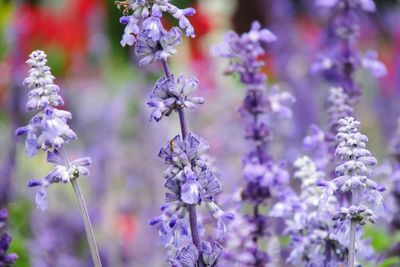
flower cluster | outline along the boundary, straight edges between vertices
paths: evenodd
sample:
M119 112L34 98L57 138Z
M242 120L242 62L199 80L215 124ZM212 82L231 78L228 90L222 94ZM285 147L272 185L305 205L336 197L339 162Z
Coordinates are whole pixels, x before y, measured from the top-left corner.
M168 190L165 197L166 205L162 206L162 215L150 220L150 224L159 226L160 241L172 250L173 256L169 259L171 266L216 266L223 247L216 242L201 242L196 207L204 203L209 209L212 215L217 221L217 230L224 233L226 229L226 222L232 220L234 216L232 213L222 211L220 207L215 203L215 195L221 191L221 187L210 167L204 154L208 149L208 143L204 140L191 133L188 133L184 113L185 109L194 109L197 104L203 104L205 100L201 97L192 97L191 95L198 87L197 79L180 76L176 79L170 72L167 62L169 57L176 53L176 47L181 41L182 29L188 37L195 37L194 29L187 17L196 14L193 8L180 9L173 5L167 0L138 0L131 4L129 1L116 1L117 6L124 9L124 15L119 21L126 25L121 42L122 46L135 46L135 52L140 61L138 65L143 66L156 62L160 62L166 75L159 79L149 95L148 106L153 109L151 119L158 121L175 111L179 114L182 136L178 135L161 148L159 155L169 165L168 169L164 172L165 186ZM174 26L169 30L164 29L161 19L165 12L178 20L179 27Z
M316 5L332 9L333 18L331 22L331 27L334 31L333 38L330 36L328 51L324 55L320 56L320 59L312 65L311 72L323 72L327 78L331 80L338 86L342 87L344 91L351 99L361 94L359 86L354 82L353 75L357 69L362 68L368 69L374 76L379 77L386 75L387 70L384 64L378 60L376 52L370 51L363 55L355 51L354 47L354 43L359 33L358 16L358 11L374 12L376 8L373 0L337 0L333 1L329 0L316 0Z
M367 137L358 131L358 126L361 124L352 117L347 117L339 121L340 127L338 130L337 138L339 142L335 152L338 157L343 163L338 166L335 171L338 177L333 180L335 191L339 191L343 193L350 191L352 195L351 206L347 208L342 208L333 219L349 219L358 221L362 224L367 221L374 223L383 205L381 193L385 189L371 179L372 173L371 167L376 165L377 161L366 148ZM345 213L346 218L342 217Z
M352 115L354 109L348 103L348 96L341 87L332 87L329 94L327 111L329 128L331 134L336 135L339 124L339 120L342 118L348 117Z
M261 29L261 26L259 22L253 22L250 31L239 36L238 34L232 31L226 34L222 45L215 46L213 50L214 53L219 56L230 60L230 64L226 71L227 74L239 73L242 84L261 85L266 81L266 75L261 72L261 68L264 66L264 62L259 59L259 57L265 54L265 46L272 42L276 41L277 37L272 32L267 29Z
M63 100L59 94L59 87L53 83L55 77L51 74L50 69L47 65L47 55L42 51L37 50L31 53L30 58L25 62L30 66L29 75L23 82L31 90L28 94L29 99L26 105L27 111L39 111L29 122L29 124L16 130L16 135L21 135L26 134L25 148L28 155L31 156L35 155L39 149L45 150L52 149L57 149L77 138L76 134L68 127L67 120L72 118L69 112L55 108L63 105Z
M302 265L307 266L338 266L336 264L343 263L346 248L338 242L337 234L332 230L335 226L334 222L326 219L335 208L336 199L331 199L323 210L318 208L321 194L323 190L316 186L317 182L323 179L325 174L317 169L316 163L307 156L304 156L297 159L294 163L296 170L293 177L300 182L302 192L298 195L293 195L285 201L274 205L270 215L284 219L286 227L284 232L291 237L290 252L287 262L298 266ZM328 263L333 265L326 265Z
M9 267L11 267L13 264L18 258L18 256L14 253L8 253L9 246L12 240L11 236L5 232L3 228L7 225L6 224L8 217L8 213L6 209L0 209L0 266Z
M91 159L86 157L77 159L69 162L63 149L63 145L77 139L75 132L68 126L67 121L72 117L70 112L56 108L63 105L64 101L59 94L60 88L54 82L54 77L51 73L50 69L47 65L47 55L42 51L38 50L31 53L26 63L30 66L29 75L23 82L31 90L28 94L29 99L26 107L28 111L38 111L29 122L29 124L16 130L16 135L21 135L26 134L25 148L28 155L33 156L41 149L47 152L47 161L55 165L53 170L41 180L33 179L28 184L29 187L40 187L36 195L36 201L37 207L41 210L46 210L48 206L47 201L45 188L54 183L68 183L71 179L75 179L82 175L89 175L88 167L91 163Z
M332 144L333 138L322 130L316 125L312 124L309 128L308 134L304 137L303 142L303 146L305 150L309 152L312 156L311 157L319 169L324 169L329 163L333 157L332 153L330 153L329 148L330 148L329 144Z
M381 192L386 190L371 179L372 173L372 168L377 162L376 160L366 148L367 137L358 131L359 122L352 117L347 117L339 120L338 125L339 125L337 137L338 143L335 153L342 162L335 170L337 176L334 180L321 182L319 185L325 188L320 200L320 208L324 209L325 205L333 199L341 199L341 207L337 208L332 214L332 219L338 223L337 230L343 234L341 242L350 250L358 246L361 241L356 241L355 245L349 242L351 234L359 233L358 240L361 236L361 229L358 225L363 225L368 222L375 223L378 216L380 216L383 209L383 200ZM349 222L356 225L349 228ZM357 255L358 259L364 255ZM351 197L347 200L349 192Z
M124 8L124 16L120 18L120 22L125 25L124 33L121 42L121 46L135 46L135 51L140 60L139 65L144 66L152 63L155 61L168 60L166 59L177 52L175 48L181 41L181 29L185 31L186 36L195 37L194 29L187 17L195 14L194 8L179 9L167 0L137 0L132 3L129 1L116 1L117 6ZM179 27L172 27L169 31L164 28L161 21L163 13L167 13L178 20Z
M187 205L199 205L204 202L218 222L217 224L219 231L226 232L225 222L233 219L234 214L222 211L215 202L215 195L221 191L221 187L213 173L209 168L206 156L204 154L208 149L208 143L204 140L191 133L190 132L183 142L179 135L173 139L168 141L165 146L161 148L159 155L169 166L163 175L166 180L165 187L170 191L166 193L165 198L167 205L162 207L163 214L151 220L150 225L160 224L160 239L164 245L176 244L179 253L190 249L190 246L183 250L179 247L184 242L182 236L188 236L190 229L188 229L187 212ZM201 253L203 258L207 254ZM204 246L208 248L209 244Z
M190 97L191 93L195 91L198 87L199 82L195 79L188 79L181 75L176 81L172 76L172 79L163 77L158 80L153 90L149 96L149 100L147 103L153 110L151 118L157 121L161 120L162 116L168 116L175 110L182 108L194 109L196 104L204 104L204 98L200 97Z
M273 113L283 118L292 116L291 110L287 106L295 100L289 93L280 91L277 85L268 90L266 84L266 76L261 69L264 63L260 58L266 53L265 46L278 39L273 33L266 29L261 29L261 25L257 22L253 22L250 31L239 36L234 31L226 34L224 44L215 47L214 52L221 57L229 59L230 63L226 74L239 74L241 82L246 85L247 92L241 108L241 112L245 122L246 139L250 141L252 148L243 159L243 175L247 183L242 193L242 198L253 206L253 215L248 216L248 221L255 226L251 235L246 237L253 240L252 254L254 258L248 260L247 264L253 264L257 266L264 266L268 260L268 255L260 249L258 242L266 233L266 216L259 213L259 205L265 205L267 200L272 198L279 199L285 196L289 177L282 162L275 162L267 152L267 145L272 139L271 129L269 124Z

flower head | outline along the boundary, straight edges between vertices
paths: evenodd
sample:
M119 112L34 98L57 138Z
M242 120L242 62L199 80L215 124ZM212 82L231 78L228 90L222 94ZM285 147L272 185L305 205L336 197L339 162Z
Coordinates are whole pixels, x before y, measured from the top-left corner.
M51 75L50 68L46 66L47 60L47 55L42 51L38 50L31 53L30 58L27 63L31 68L29 71L29 77L24 80L24 84L31 90L28 95L29 98L27 106L28 111L37 111L27 125L19 128L15 131L17 136L26 134L25 149L29 156L33 156L41 149L47 152L47 162L55 164L55 168L46 176L41 180L31 180L28 184L29 187L39 187L36 197L36 204L38 209L42 210L46 210L48 206L46 194L46 188L54 183L68 183L71 179L75 179L82 175L88 175L89 171L87 167L91 165L91 159L86 157L74 160L69 162L65 154L61 156L60 151L64 151L64 145L77 139L77 134L68 126L67 121L73 117L70 112L55 108L63 104L63 99L59 94L60 88L53 83L55 78Z
M65 156L60 155L59 150L48 151L47 156L47 161L56 165L53 170L41 180L33 179L28 182L28 187L40 187L36 195L36 202L37 208L43 211L48 208L46 188L55 183L67 183L73 179L77 179L81 175L89 175L89 171L88 167L93 163L89 157L81 158L68 162Z
M265 81L266 77L260 70L264 63L258 58L265 53L265 45L272 42L276 41L277 37L273 33L267 29L261 29L261 25L255 21L252 25L250 31L239 36L234 32L230 32L225 35L225 40L224 44L214 47L214 53L219 56L225 58L230 59L230 64L226 72L228 74L236 73L240 74L241 82L245 84L260 85Z
M69 127L66 121L72 118L71 114L67 111L57 109L58 106L63 105L63 100L59 93L59 87L53 83L55 77L51 75L50 68L46 66L48 56L42 51L38 50L31 53L30 58L27 63L31 68L29 71L29 77L24 80L24 84L31 90L28 94L29 99L27 105L27 111L39 111L30 121L29 124L16 130L16 135L21 135L26 134L25 148L28 155L31 156L35 155L39 149L45 150L52 149L60 149L64 144L74 140L78 137Z
M139 65L141 66L145 66L154 62L155 61L168 60L166 59L176 53L175 47L181 42L181 32L178 27L174 27L169 31L163 30L159 40L155 41L152 38L142 34L139 35L137 41L135 49L135 54L140 58Z
M339 120L339 125L337 137L338 143L335 153L338 159L342 161L340 165L336 167L335 171L337 176L332 182L331 189L328 195L332 195L336 193L342 194L349 191L352 193L352 202L347 206L342 206L333 216L333 220L354 220L363 225L368 221L374 224L383 207L383 199L380 192L384 189L371 179L372 173L372 168L377 162L376 160L366 148L367 137L358 131L359 122L352 117L347 117Z
M151 119L158 121L164 116L169 116L172 112L182 108L194 109L197 104L203 104L205 100L201 97L192 97L191 95L198 87L198 82L195 78L189 79L181 76L177 79L170 79L163 77L158 80L153 90L149 96L149 100L147 103L153 110L151 117Z

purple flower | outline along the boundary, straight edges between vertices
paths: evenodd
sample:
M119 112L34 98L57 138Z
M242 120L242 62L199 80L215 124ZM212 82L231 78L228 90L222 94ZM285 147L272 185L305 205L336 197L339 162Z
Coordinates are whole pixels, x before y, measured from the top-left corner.
M354 7L358 7L366 11L371 12L373 12L377 9L373 0L317 0L315 1L316 5L327 7L329 8L334 7L343 7L344 3L352 5Z
M176 253L175 258L171 259L170 260L171 266L174 267L191 267L196 266L197 261L199 257L199 253L197 249L193 244L189 244L188 246L181 247Z
M27 106L28 111L38 111L26 126L18 128L15 134L19 136L26 134L25 147L28 156L33 156L41 149L47 152L47 162L55 164L54 169L46 176L41 181L37 180L31 180L28 184L29 187L39 187L36 197L36 204L38 209L45 210L48 208L46 188L53 183L68 183L71 179L75 179L82 175L88 175L89 171L87 167L91 164L91 158L81 158L69 162L65 154L60 155L60 151L63 151L64 144L68 143L77 139L77 134L68 126L67 121L73 117L70 112L55 108L63 104L63 99L59 94L60 88L52 82L56 79L51 75L50 68L45 64L47 63L46 54L42 51L37 50L31 53L30 58L27 63L31 68L29 71L29 77L23 81L31 90L28 95L29 98Z
M18 258L17 254L13 253L8 253L9 246L12 240L11 236L5 232L3 228L7 225L6 224L8 217L8 213L6 209L0 209L0 266L9 267L13 266L14 263Z
M320 183L325 189L320 200L320 210L324 210L327 204L336 197L341 200L340 207L336 207L334 211L330 212L333 220L336 221L336 225L338 240L342 245L348 248L349 253L348 260L350 263L354 261L353 255L359 243L365 242L360 239L362 234L362 230L359 226L368 222L375 223L378 217L382 215L383 207L383 199L381 195L382 187L372 180L372 168L377 162L376 160L366 148L367 137L358 131L359 122L352 117L347 117L339 120L338 125L338 132L336 136L338 143L335 153L337 157L341 162L335 169L337 177L332 181ZM352 195L346 202L348 191ZM358 253L355 258L365 256Z
M214 47L214 53L223 58L229 59L230 63L226 71L227 74L239 74L241 82L246 86L247 91L240 110L245 123L246 137L251 143L251 149L243 159L243 176L246 181L245 187L241 193L241 199L251 204L251 214L247 216L247 222L253 226L254 231L242 239L244 243L246 239L257 240L265 238L267 217L259 213L259 207L267 204L267 200L284 198L292 194L287 186L289 176L283 164L274 162L272 156L268 154L267 145L272 139L272 133L271 121L274 114L284 117L291 117L292 113L288 105L294 102L294 98L287 92L281 92L276 85L268 90L266 83L266 76L261 69L265 63L259 59L266 53L266 46L277 39L275 35L267 29L261 29L261 25L257 22L253 22L250 31L241 35L231 32L225 35L225 40L224 44ZM252 242L249 248L250 257L245 260L246 264L251 264L255 266L265 266L270 258L259 246L258 242Z
M160 20L164 12L168 13L178 20L178 24L181 29L185 30L186 36L195 37L194 29L187 17L195 14L195 10L192 8L180 9L166 1L135 1L134 4L117 2L117 6L125 6L124 16L119 19L122 24L126 24L121 42L120 42L123 47L127 45L132 46L136 44L136 52L139 57L143 57L146 59L141 62L141 66L149 64L156 59L161 58L165 59L175 53L175 49L173 47L180 43L181 32L178 27L174 27L170 32L166 31ZM132 14L128 16L129 10L132 10ZM161 44L162 50L158 49Z
M26 134L25 149L29 156L35 155L39 149L45 150L52 149L60 149L64 144L74 140L77 138L76 134L68 127L67 120L71 119L71 113L55 108L63 104L63 100L59 94L59 87L53 83L54 78L51 74L50 69L46 65L47 61L46 54L42 51L37 50L32 53L27 63L31 68L29 71L29 77L23 81L31 90L28 94L29 98L27 106L28 111L39 111L30 121L29 124L16 130L16 135L21 135Z
M123 16L125 17L121 17L120 22L124 24L128 24L125 27L121 42L120 42L123 47L127 46L125 45L132 46L136 41L136 37L135 37L139 32L138 20L136 19L132 16Z
M381 77L386 76L388 72L386 67L382 62L378 60L378 56L376 51L371 50L366 53L366 55L362 58L361 59L361 65L362 67L367 69L376 77Z
M215 176L211 170L204 154L208 149L208 143L203 139L189 132L187 137L183 142L179 135L173 139L166 142L165 146L160 149L159 155L169 167L164 173L164 178L166 178L165 186L168 191L165 196L165 200L169 205L162 207L163 214L150 220L150 225L159 225L159 236L163 244L174 244L178 248L184 243L189 232L188 226L186 205L201 205L204 201L217 221L218 230L222 232L226 232L226 223L234 218L234 214L223 212L215 202L215 195L221 192L221 187ZM177 265L177 259L170 261Z
M141 31L142 31L141 27L145 28L146 20L149 18L153 19L155 18L160 19L164 12L168 13L178 20L179 27L186 31L186 36L195 37L193 27L187 18L187 16L193 16L195 13L195 9L191 8L180 9L169 2L169 0L159 0L155 1L141 0L136 0L133 4L129 5L126 11L128 13L130 8L132 12L132 17L136 20L143 21L143 25L139 25Z
M375 52L369 52L363 57L355 48L355 40L359 34L358 13L360 11L374 12L376 8L373 0L316 0L316 5L332 8L331 14L333 14L328 31L330 39L329 44L334 44L328 46L325 55L321 56L318 62L314 63L311 68L312 73L322 71L325 75L335 86L343 88L343 90L349 97L352 100L361 94L360 87L354 82L354 75L357 70L361 68L365 68L371 71L374 76L379 77L386 75L387 71L383 63L377 60L377 56Z
M47 199L47 195L45 189L52 184L57 183L68 183L72 179L77 179L81 175L89 175L89 170L87 167L91 165L92 162L90 158L86 157L84 158L80 158L70 162L67 162L65 158L56 150L52 151L54 152L48 151L47 156L47 161L56 165L53 170L41 180L34 179L29 181L28 184L29 187L39 187L39 190L36 195L36 202L37 208L43 211L48 208Z
M162 215L150 220L150 225L158 225L160 242L170 248L175 256L169 260L172 266L183 267L201 266L204 260L209 262L208 266L215 266L219 254L216 247L211 250L204 249L204 259L200 248L201 244L199 222L197 218L196 207L204 203L216 208L215 195L221 191L221 187L210 167L204 154L208 149L208 142L187 131L184 108L194 109L197 104L203 104L205 100L201 97L192 97L191 93L197 89L199 81L181 76L177 79L171 74L168 65L168 58L177 52L175 48L181 41L181 29L185 31L186 36L195 37L194 29L187 17L196 14L193 8L180 9L169 3L169 0L137 0L132 3L127 1L117 2L117 7L124 7L124 15L128 14L132 10L133 23L138 33L133 32L137 41L131 38L129 44L135 43L135 52L139 59L139 65L143 66L156 62L162 63L165 76L159 79L150 95L147 103L153 110L150 118L159 121L163 116L168 116L174 111L178 111L181 127L182 137L178 136L168 141L165 146L160 149L159 155L169 166L163 175L166 180L164 185L167 190L165 201L169 204L162 207ZM168 31L163 27L161 19L164 13L168 13L178 20L178 27L173 27ZM217 216L218 226L225 229L225 223L232 216L223 216L213 208L211 212ZM124 16L121 20L122 23L127 23L128 19ZM264 32L260 38L266 38Z
M163 77L158 80L153 90L149 96L149 100L147 104L154 109L152 113L151 118L157 121L161 120L162 116L168 116L174 111L176 111L181 108L185 108L194 109L196 104L203 104L205 100L201 97L193 97L189 96L198 88L198 81L195 79L188 79L181 75L177 80L173 79L173 80Z
M46 87L44 86L53 84L55 77L51 74L50 69L51 68L46 65L47 61L47 55L43 51L37 50L32 52L29 59L25 62L32 68L28 72L29 76L24 80L23 84L28 86L30 90L31 89L36 89ZM43 88L41 96L47 95L47 99L48 98L57 93L58 93L58 89L56 92L49 92L48 91L46 95ZM36 90L32 90L34 91L33 96L39 92ZM26 107L29 109L29 106ZM50 100L47 101L50 102ZM31 105L34 106L36 105Z
M212 267L217 266L218 262L218 260L223 250L223 248L220 244L216 242L212 245L208 242L202 242L201 245L202 259L206 266L208 266Z
M327 108L329 128L332 135L336 135L339 125L339 120L352 115L354 110L352 106L349 103L349 99L348 95L344 92L343 88L337 87L331 87L328 99L328 108Z
M178 27L174 27L168 32L164 30L160 35L161 36L159 40L155 41L150 36L146 36L146 34L141 33L138 38L135 49L135 54L140 58L139 65L143 67L156 61L165 60L169 57L176 53L175 45L176 47L181 41L181 32Z
M240 75L242 83L256 85L260 85L265 81L266 77L260 70L264 63L257 58L265 53L264 46L271 42L276 41L276 37L273 33L266 29L261 29L259 22L253 22L251 29L248 33L245 33L240 36L233 32L230 32L225 35L225 40L224 44L214 47L213 52L217 55L224 58L230 59L231 62L226 71L227 74L236 73Z

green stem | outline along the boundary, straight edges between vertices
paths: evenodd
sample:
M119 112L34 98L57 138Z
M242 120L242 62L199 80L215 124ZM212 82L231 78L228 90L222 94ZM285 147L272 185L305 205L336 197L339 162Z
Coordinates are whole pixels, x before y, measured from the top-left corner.
M78 180L72 178L71 183L74 189L78 202L81 215L83 221L87 239L89 246L90 251L93 261L95 267L102 267L96 242L92 226L90 219L85 202L84 198L77 181Z
M86 205L84 198L76 178L70 179L73 188L78 202L79 208L83 222L86 235L91 255L93 262L95 267L102 267L97 245L93 229L91 222ZM64 149L61 149L68 167L69 169L70 164L66 153Z

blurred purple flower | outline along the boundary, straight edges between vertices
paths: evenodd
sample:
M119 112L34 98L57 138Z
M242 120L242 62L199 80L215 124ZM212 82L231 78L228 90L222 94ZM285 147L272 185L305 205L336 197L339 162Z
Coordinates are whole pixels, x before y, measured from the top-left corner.
M329 41L329 47L326 48L325 54L321 56L311 67L311 72L323 72L327 78L333 82L334 86L341 87L351 100L360 95L361 93L359 86L354 82L354 73L361 68L366 68L376 77L381 77L387 74L387 70L384 64L377 59L377 54L373 51L368 51L364 56L355 49L355 40L359 34L358 13L360 11L374 12L376 8L373 0L316 0L316 5L332 8L331 12L333 15L328 29L334 31L333 39Z
M8 213L6 209L0 209L0 266L8 267L12 267L14 263L18 258L17 254L13 253L8 253L9 246L12 240L11 236L5 232L3 228L6 226L7 221L8 217Z
M240 111L245 122L246 138L251 141L251 149L243 159L243 176L246 181L246 185L241 194L241 198L252 205L252 214L247 216L248 223L253 224L254 230L250 235L243 238L242 243L247 239L252 240L249 249L251 257L244 261L254 266L266 266L269 257L260 247L258 241L266 236L266 216L259 213L259 207L266 204L269 198L279 199L290 194L287 186L288 180L288 174L284 168L284 163L272 161L272 156L267 153L267 145L271 140L271 118L273 114L286 118L290 118L292 113L288 105L294 102L294 98L288 93L279 91L278 86L274 86L268 91L265 83L267 78L261 69L265 63L259 59L266 53L265 46L277 39L273 33L266 29L261 29L261 25L257 22L253 22L250 31L239 36L234 32L226 33L224 44L213 47L213 53L223 58L229 59L230 63L226 71L227 74L239 74L241 82L246 86L247 91ZM226 255L234 260L239 260L233 252Z

